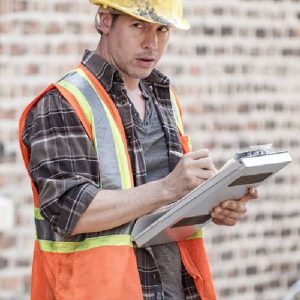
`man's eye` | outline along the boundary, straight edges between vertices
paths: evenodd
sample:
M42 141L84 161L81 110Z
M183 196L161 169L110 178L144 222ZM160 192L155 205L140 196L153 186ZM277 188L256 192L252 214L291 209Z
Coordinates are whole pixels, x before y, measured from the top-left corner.
M162 27L159 27L159 31L162 32L168 32L169 31L169 27L164 26L160 26Z
M141 28L139 29L143 28L143 25L140 23L134 23L133 26L137 28Z

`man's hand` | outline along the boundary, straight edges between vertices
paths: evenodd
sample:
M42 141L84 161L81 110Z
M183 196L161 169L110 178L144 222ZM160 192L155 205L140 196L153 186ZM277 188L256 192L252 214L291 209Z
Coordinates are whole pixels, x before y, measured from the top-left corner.
M227 200L223 202L219 205L214 208L211 213L212 221L216 224L221 225L234 226L244 215L247 211L246 205L249 200L256 199L258 196L257 189L255 188L250 188L247 194L239 200Z
M173 200L172 202L177 200L181 198L196 187L198 186L215 175L217 171L207 149L199 149L199 150L185 154L184 154L175 168L164 180L165 184L165 188L164 190L168 192Z

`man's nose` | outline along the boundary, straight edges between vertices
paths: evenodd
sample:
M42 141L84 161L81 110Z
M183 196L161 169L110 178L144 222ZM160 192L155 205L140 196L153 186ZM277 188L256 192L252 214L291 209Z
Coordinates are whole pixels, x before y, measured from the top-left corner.
M158 38L156 30L149 30L145 36L143 42L143 48L147 49L156 50L158 47Z

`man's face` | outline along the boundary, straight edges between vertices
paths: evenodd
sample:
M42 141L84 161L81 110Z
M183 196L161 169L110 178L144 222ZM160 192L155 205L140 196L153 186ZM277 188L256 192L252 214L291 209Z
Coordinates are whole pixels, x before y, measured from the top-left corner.
M107 37L108 39L107 50L110 60L120 71L124 77L138 79L143 79L150 75L153 69L156 65L165 51L169 40L170 30L172 30L168 27L141 21L128 15L120 15L114 22L109 31Z

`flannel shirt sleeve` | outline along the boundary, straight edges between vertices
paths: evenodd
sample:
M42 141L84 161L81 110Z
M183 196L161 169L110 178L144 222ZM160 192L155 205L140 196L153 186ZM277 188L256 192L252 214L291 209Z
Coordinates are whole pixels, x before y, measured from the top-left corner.
M52 229L64 238L68 238L75 227L81 215L87 208L99 190L99 168L97 154L93 146L80 122L79 118L73 109L58 91L54 89L47 93L30 112L26 121L26 125L23 134L23 141L30 151L30 160L29 171L39 192L40 198L40 208L42 216L51 224Z

